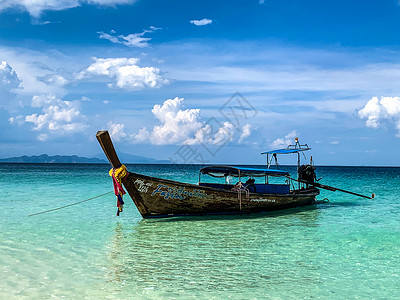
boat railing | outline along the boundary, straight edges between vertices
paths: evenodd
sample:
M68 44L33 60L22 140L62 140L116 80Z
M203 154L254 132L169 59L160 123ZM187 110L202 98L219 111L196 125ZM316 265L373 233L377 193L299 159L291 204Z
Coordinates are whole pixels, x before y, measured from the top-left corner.
M235 185L235 189L237 190L238 194L239 205L239 209L242 210L242 193L245 193L246 200L249 201L250 197L250 193L248 188L239 181L238 184Z

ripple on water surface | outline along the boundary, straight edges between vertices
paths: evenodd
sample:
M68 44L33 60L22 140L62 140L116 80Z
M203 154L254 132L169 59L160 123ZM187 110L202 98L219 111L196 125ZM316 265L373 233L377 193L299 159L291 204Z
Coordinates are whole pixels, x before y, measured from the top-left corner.
M143 220L128 198L121 218L115 217L115 198L110 195L59 211L31 217L27 214L79 201L111 190L107 165L86 165L82 166L56 165L42 167L24 165L19 168L0 165L0 216L1 220L0 245L0 298L13 298L24 299L57 297L98 299L103 298L127 299L182 298L269 298L273 299L330 298L395 299L400 293L400 261L399 186L400 172L398 168L321 168L325 183L360 192L376 192L376 200L366 200L344 194L323 192L320 198L329 197L330 203L279 212L246 216L222 216ZM130 166L150 175L175 177L181 175L192 182L196 182L199 167L183 166Z

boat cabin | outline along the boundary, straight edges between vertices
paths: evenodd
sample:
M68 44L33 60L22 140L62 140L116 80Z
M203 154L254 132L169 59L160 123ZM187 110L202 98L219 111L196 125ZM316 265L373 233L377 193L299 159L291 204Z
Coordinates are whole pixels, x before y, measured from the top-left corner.
M199 185L219 189L237 191L240 189L247 189L250 193L275 194L290 194L290 176L289 172L281 170L264 168L252 168L235 166L207 166L209 167L202 168L199 173ZM208 175L214 178L224 178L224 183L208 182L201 182L202 175ZM270 182L271 177L275 178L280 177L285 179L285 183L281 184ZM265 180L260 180L256 183L254 178L262 178Z

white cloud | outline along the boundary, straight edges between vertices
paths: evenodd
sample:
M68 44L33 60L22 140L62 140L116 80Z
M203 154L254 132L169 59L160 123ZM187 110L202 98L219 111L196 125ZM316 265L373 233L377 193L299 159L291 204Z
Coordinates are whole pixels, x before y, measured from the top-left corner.
M49 74L51 75L47 75L41 78L37 78L44 82L52 86L55 86L62 87L67 84L68 84L68 80L63 77L63 76L56 74Z
M294 129L293 131L289 133L283 138L279 138L272 142L270 146L275 149L281 148L285 148L289 145L292 144L293 140L297 135L296 131Z
M369 100L365 106L358 112L359 117L362 119L367 118L366 125L367 127L371 127L376 128L379 126L379 120L381 112L381 107L379 103L379 101L377 97L373 97L373 98Z
M40 133L37 137L37 140L42 141L42 142L47 141L49 137L48 134L47 134L42 133L41 135Z
M110 122L108 122L107 126L111 137L116 141L119 141L127 136L127 135L124 130L124 124L117 124Z
M18 76L16 72L7 62L8 61L0 61L0 89L5 89L9 91L10 90L18 88L21 82L22 82L20 78Z
M146 127L142 128L141 128L138 133L133 135L134 141L140 143L145 142L149 140L150 140L150 134Z
M366 127L378 128L382 123L387 121L394 123L396 128L398 132L397 136L400 137L400 97L381 97L380 100L375 96L368 101L362 109L358 111L358 116L362 119L366 119Z
M187 109L183 110L183 104L184 98L167 99L162 105L154 105L152 113L161 124L155 126L150 130L145 127L141 128L138 133L131 135L135 143L140 143L149 142L157 145L178 144L193 145L204 144L221 146L235 139L235 135L238 131L236 127L230 122L219 123L215 118L210 118L207 122L203 122L200 116L200 109ZM246 123L243 127L239 140L242 141L250 135L250 125Z
M259 0L259 4L261 5L264 4L265 0Z
M12 124L16 124L20 126L25 122L25 118L22 116L21 115L14 117L10 117L9 119L9 123Z
M147 33L151 33L157 30L161 29L162 28L157 28L153 26L152 25L149 29L142 31L144 32L131 34L125 36L123 35L114 35L112 34L116 32L114 31L113 31L109 34L102 32L98 32L100 40L101 39L106 39L114 43L121 44L131 47L137 47L142 48L147 47L149 46L148 41L152 40L151 39L143 36Z
M92 78L94 76L105 76L115 80L113 83L108 83L109 87L115 86L119 88L130 89L141 89L146 87L153 88L157 88L168 83L168 80L162 77L158 68L152 67L140 67L137 65L140 59L134 58L94 58L95 62L76 76L76 79Z
M10 8L15 8L25 10L31 15L35 17L39 17L42 12L46 10L62 10L80 6L83 4L100 5L109 6L113 6L119 4L126 4L133 3L135 0L61 0L63 1L57 0L2 0L0 3L0 11Z
M251 125L249 124L247 124L242 127L242 132L241 134L238 142L240 143L251 135Z
M18 89L15 89L15 93L19 96L28 96L28 99L31 99L33 95L44 94L52 94L61 97L66 94L65 85L70 82L65 78L81 67L81 64L76 63L68 56L58 51L37 51L25 48L0 46L0 51L1 55L15 71L18 75L20 82Z
M222 127L219 128L215 135L207 140L206 143L217 145L221 145L226 143L228 141L232 141L234 136L235 131L235 127L232 123L228 122L224 122Z
M189 22L197 26L202 26L207 25L212 23L212 20L205 18L204 18L200 20L192 20Z
M79 101L66 101L59 99L52 95L44 95L42 96L33 96L31 106L34 108L41 108L43 114L33 113L35 114L28 115L24 117L25 122L33 124L32 130L43 131L47 131L47 134L43 133L38 136L38 140L47 140L48 136L48 133L57 134L80 132L86 129L87 125L85 121L85 117L79 110ZM21 116L14 118L10 118L10 123L16 123L20 120Z
M22 81L19 77L14 69L5 61L0 61L0 109L5 108L9 109L10 105L14 103L16 93L20 87Z
M200 121L200 109L190 109L182 110L184 98L175 98L164 101L163 105L155 105L152 110L153 115L162 123L156 126L150 131L145 128L141 129L138 134L133 135L136 142L141 142L148 141L152 144L162 145L182 143L184 141L201 127L203 125Z
M194 133L194 138L190 138L185 141L184 144L191 145L199 144L218 145L222 146L228 142L233 140L235 131L235 127L232 123L228 122L224 122L223 125L215 129L213 125L206 124Z
M242 94L257 93L267 93L271 91L284 92L299 91L324 92L335 100L334 91L349 100L348 96L378 94L386 90L396 93L400 90L400 86L391 83L400 81L400 66L397 59L383 49L363 51L354 51L350 49L342 48L332 50L283 47L278 45L272 46L267 43L242 42L238 43L220 41L223 45L222 51L215 47L207 48L197 42L168 46L160 46L164 53L171 53L179 51L185 55L176 56L171 65L171 59L167 59L162 70L168 72L169 77L187 82L214 83L207 86L215 93L229 89L236 91L239 85ZM350 112L354 111L360 104L351 107ZM343 108L341 104L335 106L338 110ZM336 64L325 64L330 61ZM287 104L287 98L282 103ZM379 64L375 61L379 57ZM199 89L203 89L202 85Z

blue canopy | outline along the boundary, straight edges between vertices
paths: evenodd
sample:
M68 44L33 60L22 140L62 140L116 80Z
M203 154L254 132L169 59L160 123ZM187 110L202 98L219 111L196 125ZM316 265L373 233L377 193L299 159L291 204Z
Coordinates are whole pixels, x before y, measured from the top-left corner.
M203 174L206 174L211 176L218 177L232 176L237 177L241 176L242 177L249 176L253 177L274 176L288 176L290 172L275 169L259 168L236 167L230 166L210 166L203 168L199 171Z
M264 152L260 154L285 154L298 153L304 151L310 150L312 148L306 147L308 148L304 148L288 149L280 149Z

